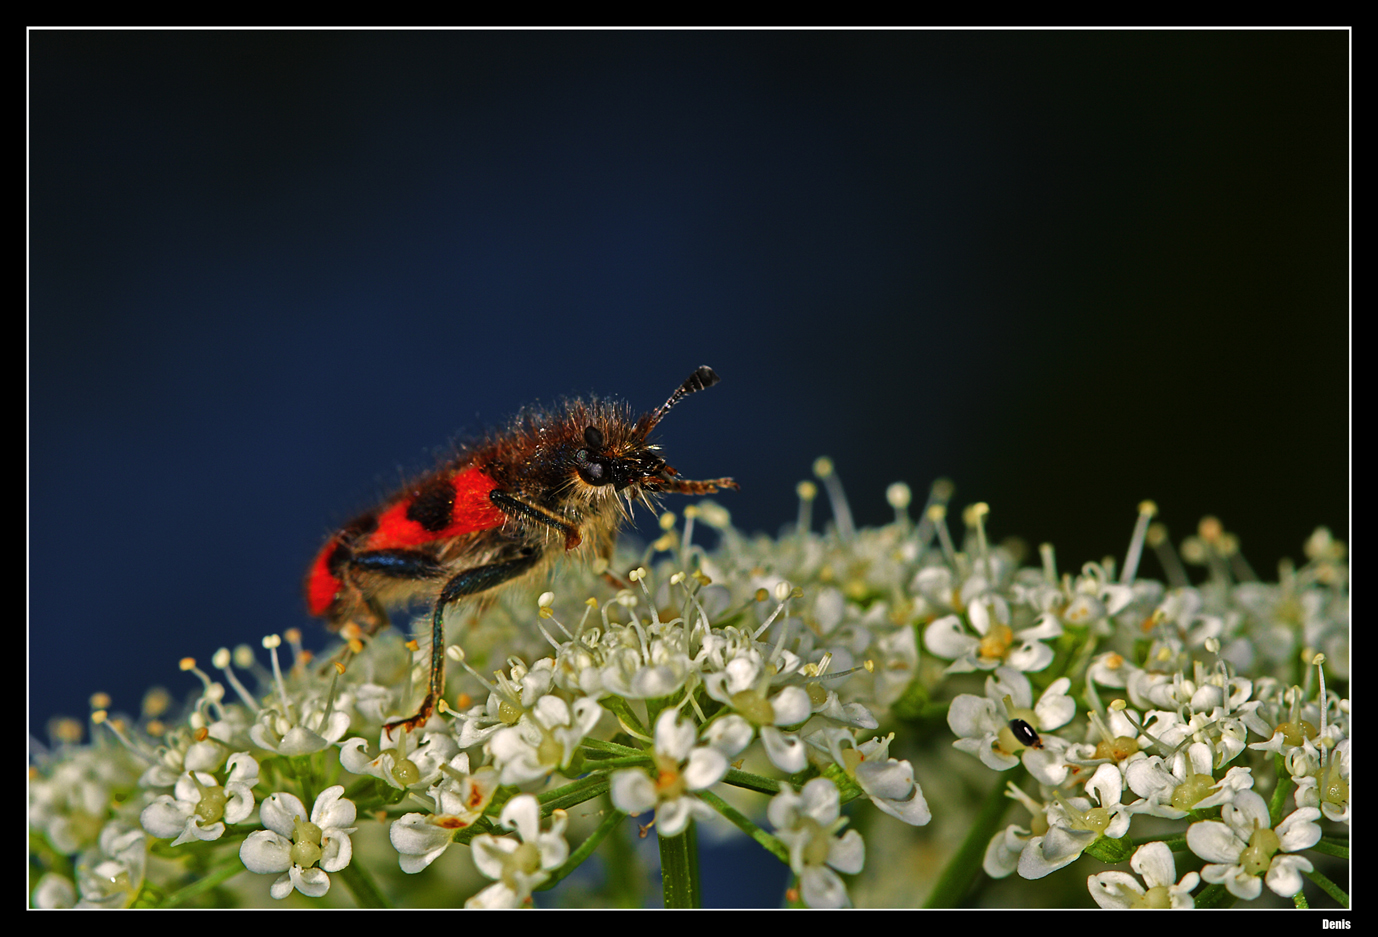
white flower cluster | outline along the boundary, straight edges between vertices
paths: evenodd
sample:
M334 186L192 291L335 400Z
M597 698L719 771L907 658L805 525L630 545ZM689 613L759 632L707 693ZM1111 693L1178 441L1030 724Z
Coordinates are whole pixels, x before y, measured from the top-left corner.
M945 525L946 487L937 486L918 524L907 517L908 489L892 486L895 524L856 531L830 469L820 466L838 523L823 536L807 530L814 486L801 486L801 523L778 540L744 537L707 501L673 520L610 601L584 600L599 582L576 571L533 607L516 594L465 631L448 703L414 734L384 728L410 711L412 686L424 681L430 652L387 633L359 641L323 667L295 643L291 667L280 666L278 638L267 639L271 674L246 649L216 654L217 681L186 662L205 687L185 722L170 728L99 717L95 745L66 745L38 762L30 780L30 824L39 845L35 905L113 907L178 902L261 875L271 897L325 898L339 876L357 903L387 905L370 867L378 841L391 847L385 861L417 877L456 845L466 845L487 886L466 893L470 907L522 907L588 856L622 815L648 816L659 837L674 838L721 813L791 867L798 899L812 908L850 906L847 877L863 873L868 846L842 806L856 799L913 828L933 819L904 742L906 728L946 721L960 750L994 771L1025 771L1038 790L1009 787L1032 817L990 837L983 868L992 876L1044 877L1088 854L1133 868L1090 876L1091 898L1104 907L1191 907L1200 880L1240 898L1297 894L1325 823L1349 824L1349 702L1323 687L1324 674L1348 679L1347 574L1341 547L1320 534L1307 544L1311 562L1271 586L1216 577L1199 588L1134 579L1148 524L1141 522L1124 571L1090 563L1076 576L1057 574L1048 548L1039 569L1020 569L1012 554L985 544L982 505L967 515L969 538L959 552ZM1155 840L1130 855L1125 838L1140 816L1184 824L1184 844L1207 865L1178 879L1172 852ZM196 881L145 883L148 854L195 856ZM616 809L571 852L574 805L601 796ZM1259 763L1283 764L1294 810L1255 794ZM727 785L774 795L752 821L718 796ZM691 543L696 522L717 528L722 544L710 553ZM1195 546L1209 560L1219 548L1218 532ZM238 680L244 671L260 675L257 694ZM369 838L363 827L382 821L387 835Z
M1121 845L1138 815L1189 821L1185 846L1207 863L1198 877L1245 901L1258 898L1263 883L1281 897L1296 896L1313 864L1297 852L1316 846L1323 834L1315 819L1349 823L1349 701L1324 689L1324 644L1340 658L1332 672L1348 677L1347 592L1332 540L1321 532L1307 545L1314 562L1276 587L1215 581L1205 587L1169 589L1088 563L1076 578L1029 570L1009 576L953 578L947 569L929 574L964 612L935 619L924 632L929 651L953 661L947 671L988 671L984 695L958 694L947 711L956 746L1000 772L1021 764L1040 788L1039 798L1012 785L1008 794L1029 809L1029 826L1010 825L990 839L983 865L989 876L1039 879L1072 863L1095 844L1109 862L1128 855ZM1195 871L1178 883L1162 880L1174 870L1170 853L1146 845L1135 854L1134 865L1152 884L1146 892L1119 871L1090 876L1091 896L1103 906L1192 907ZM1272 753L1284 768L1280 795L1292 789L1294 809L1283 816L1281 795L1271 807L1254 791L1256 767L1240 763L1247 750ZM1068 696L1073 681L1064 675L1048 682L1035 703L1028 674L1043 672L1054 662L1053 642L1086 661L1079 702ZM1270 665L1287 670L1297 661L1320 689L1312 695L1267 673Z

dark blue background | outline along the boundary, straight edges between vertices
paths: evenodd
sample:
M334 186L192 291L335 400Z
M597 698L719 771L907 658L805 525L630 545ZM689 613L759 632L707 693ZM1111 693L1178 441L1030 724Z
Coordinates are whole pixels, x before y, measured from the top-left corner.
M30 722L41 738L53 713L81 714L95 689L132 711L150 683L190 690L175 661L308 621L299 579L324 536L462 433L503 421L524 404L592 391L653 408L698 364L712 364L723 384L684 403L662 426L667 456L688 477L734 474L743 490L720 498L743 528L774 532L795 515L794 486L819 454L833 455L860 524L887 521L884 486L904 478L919 496L939 474L957 481L956 505L988 500L992 534L1055 542L1062 569L1124 550L1140 498L1155 497L1176 540L1218 513L1265 578L1321 523L1348 538L1348 33L1342 32L403 32L30 32Z

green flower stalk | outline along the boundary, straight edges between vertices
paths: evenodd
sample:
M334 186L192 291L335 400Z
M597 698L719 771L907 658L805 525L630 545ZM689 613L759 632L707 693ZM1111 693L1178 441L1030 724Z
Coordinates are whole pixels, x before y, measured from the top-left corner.
M967 508L962 535L948 527L949 482L936 483L915 522L907 485L887 490L896 521L877 529L856 528L830 461L815 466L836 521L822 534L809 529L819 484L801 483L799 521L778 538L745 536L713 501L662 517L662 535L639 556L618 554L611 574L567 567L541 596L514 591L462 630L464 645L446 648L449 693L413 732L384 731L412 712L433 665L432 650L389 630L311 656L295 632L265 639L261 654L244 647L214 655L215 678L184 660L202 690L175 719L164 695L151 694L139 719L112 718L107 700L95 699L88 743L69 720L56 726L54 747L34 755L29 788L31 902L35 907L439 906L526 907L563 902L691 906L706 900L699 861L705 831L747 837L756 862L789 866L790 887L772 903L813 907L997 905L1194 908L1273 902L1345 907L1350 789L1348 574L1343 547L1321 529L1307 542L1305 566L1283 566L1276 584L1257 581L1226 530L1210 518L1176 552L1143 504L1121 569L1111 560L1059 574L1052 546L1041 548L1036 566L987 538L988 507ZM661 842L663 892L628 877L634 842L653 833ZM603 892L565 879L589 861L607 868ZM1137 575L1145 550L1159 553L1168 584ZM1205 569L1205 581L1192 586L1183 561ZM712 550L694 542L705 526L717 533Z

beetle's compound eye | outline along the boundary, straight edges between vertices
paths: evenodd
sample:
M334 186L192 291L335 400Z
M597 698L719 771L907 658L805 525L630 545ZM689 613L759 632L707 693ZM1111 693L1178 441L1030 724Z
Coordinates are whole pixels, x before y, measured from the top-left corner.
M579 473L582 479L590 485L599 486L607 484L610 479L605 465L598 461L588 461L579 467Z

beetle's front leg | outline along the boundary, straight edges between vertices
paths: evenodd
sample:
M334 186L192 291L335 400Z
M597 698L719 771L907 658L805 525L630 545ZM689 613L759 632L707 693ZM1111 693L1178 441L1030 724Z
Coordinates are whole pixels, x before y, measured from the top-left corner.
M472 568L459 572L448 581L437 598L433 612L431 660L427 693L418 711L409 718L386 724L384 728L390 739L393 730L399 727L409 732L426 723L434 713L435 708L443 693L445 672L444 614L448 606L464 598L480 594L510 581L532 570L541 560L541 549L537 546L525 546L519 555L511 559Z

